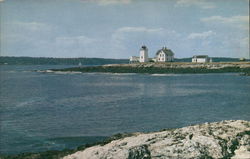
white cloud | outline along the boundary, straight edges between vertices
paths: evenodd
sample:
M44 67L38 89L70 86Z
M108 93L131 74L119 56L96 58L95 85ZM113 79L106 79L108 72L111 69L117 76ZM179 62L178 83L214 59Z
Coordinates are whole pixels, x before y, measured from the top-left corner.
M245 45L249 47L249 37L245 37L241 39L240 44L241 42L244 46Z
M85 57L83 56L93 57L96 53L99 48L100 44L100 40L96 39L83 35L79 36L72 36L56 37L54 42L52 45L52 46L56 52L67 57Z
M212 24L221 24L228 25L241 28L244 29L249 29L249 16L236 16L228 17L216 16L212 16L210 17L202 18L201 21L205 23Z
M163 36L167 34L178 34L174 31L170 31L163 28L154 28L138 27L120 27L122 28L118 28L112 35L112 39L121 40L122 40L128 36L139 35L140 33L140 37L145 37L150 35L151 36Z
M121 4L127 4L131 3L132 0L80 0L83 2L95 2L99 4L100 5L106 5Z
M245 48L245 50L248 50L248 51L245 51L249 54L249 41L249 37L244 37L240 39L239 38L239 43L241 48Z
M234 23L245 22L249 22L249 16L234 16L230 17L214 16L210 16L212 17L202 18L201 21L206 22L213 22L228 23Z
M87 45L92 43L97 41L96 40L85 36L76 36L74 37L57 37L56 39L56 43L62 45Z
M169 29L159 27L151 28L146 27L142 26L134 27L129 26L126 26L119 28L114 31L111 37L111 42L112 50L110 51L120 53L127 56L128 57L133 55L137 55L139 47L143 44L147 45L150 49L150 56L154 56L155 52L156 51L163 46L171 47L173 49L176 44L176 42L180 37L180 35L173 30L167 30Z
M0 0L0 2L3 2L5 0Z
M176 6L181 6L185 7L194 6L204 9L209 9L216 8L216 5L214 3L210 2L207 0L179 0L176 2Z
M2 35L1 38L4 38L4 41L8 43L10 42L13 43L34 43L39 39L47 39L50 34L51 34L53 27L50 25L44 23L36 22L28 22L16 21L12 21L14 22L3 23L5 30ZM34 39L38 39L36 40L34 42Z
M10 22L12 23L8 23L7 26L10 27L20 27L18 28L23 29L36 32L37 31L42 31L46 30L47 31L52 29L52 27L46 24L38 22Z
M159 32L158 33L163 31L165 29L161 28L153 28L139 27L121 27L123 28L119 28L116 32L138 32L151 33L155 33Z
M130 0L99 0L99 4L104 5L117 4L128 4L132 1Z
M112 39L121 40L125 38L127 36L133 34L131 35L136 34L158 34L163 32L165 30L162 28L154 28L138 27L120 27L122 28L118 28L112 35Z
M226 36L221 42L221 46L218 49L225 51L229 56L234 57L242 57L249 58L249 37L239 37L235 36L233 37L229 35L230 36Z
M211 31L208 31L200 33L191 33L188 37L188 39L205 39L214 35L216 35L216 33L210 30Z

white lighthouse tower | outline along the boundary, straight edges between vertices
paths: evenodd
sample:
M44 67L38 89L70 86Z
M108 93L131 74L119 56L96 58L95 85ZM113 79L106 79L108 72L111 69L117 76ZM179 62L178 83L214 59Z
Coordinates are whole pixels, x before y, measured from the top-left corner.
M139 61L142 62L148 62L148 50L146 46L144 45L143 45L140 50L140 54Z

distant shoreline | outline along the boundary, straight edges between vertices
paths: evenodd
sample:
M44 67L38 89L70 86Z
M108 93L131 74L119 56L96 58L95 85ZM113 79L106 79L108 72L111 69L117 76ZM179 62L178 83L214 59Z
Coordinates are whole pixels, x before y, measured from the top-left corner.
M129 59L121 59L101 58L91 58L83 57L69 58L65 58L45 57L16 57L4 56L0 56L0 66L3 65L76 65L76 66L80 64L85 65L96 65L115 64L125 64L129 63ZM213 62L240 62L240 58L220 57L211 57L213 60ZM175 58L174 61L177 62L191 62L193 58L189 57L186 57L188 58ZM248 59L244 59L249 62L250 60Z
M146 63L124 64L111 64L98 66L86 67L76 67L61 69L51 69L46 71L49 72L70 72L87 73L91 72L110 73L133 73L162 74L181 74L190 73L194 74L199 73L242 73L242 75L249 75L250 73L250 62L223 62L205 63L201 63L181 62L168 62L164 63Z

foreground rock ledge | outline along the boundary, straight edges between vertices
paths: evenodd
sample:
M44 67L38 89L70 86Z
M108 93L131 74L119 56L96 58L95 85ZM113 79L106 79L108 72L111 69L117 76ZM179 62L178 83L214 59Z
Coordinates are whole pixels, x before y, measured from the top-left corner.
M241 159L250 157L250 121L237 120L235 121L231 120L229 121L225 121L212 123L208 123L176 129L173 129L164 131L145 134L142 133L138 133L132 136L113 141L103 146L97 145L64 157L64 159L155 159L153 158L162 159L177 159L216 158L228 158Z

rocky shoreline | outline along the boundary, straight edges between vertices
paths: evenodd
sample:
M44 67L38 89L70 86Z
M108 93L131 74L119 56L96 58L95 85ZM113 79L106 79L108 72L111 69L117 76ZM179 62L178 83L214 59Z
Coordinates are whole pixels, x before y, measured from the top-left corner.
M175 73L173 74L192 73L240 73L243 75L249 75L250 71L250 62L227 62L221 63L223 62L217 63L193 63L187 62L183 63L179 62L168 62L164 63L146 63L124 64L112 64L99 66L83 67L77 67L61 69L54 69L44 71L46 72L61 72L59 73L66 72L75 72L82 73L91 72L112 73L143 73L156 74L154 73L164 74Z
M69 149L58 151L50 151L34 153L24 153L16 155L8 155L0 156L0 159L61 159L59 158L68 159L105 159L103 158L112 159L186 159L230 159L228 158L237 159L249 159L250 153L250 121L236 120L228 120L219 122L199 124L197 125L174 129L165 129L158 132L144 133L134 133L116 134L100 142L96 143L83 145L71 150Z
M225 159L229 158L236 159L245 159L250 157L250 122L239 120L235 121L231 120L232 121L227 121L208 123L176 129L167 130L159 132L150 133L146 134L142 133L138 133L131 136L112 141L104 145L97 145L64 157L63 159L102 159L106 158L113 159L162 159L219 159Z
M151 67L168 68L201 68L214 69L218 69L230 67L248 68L250 68L250 62L219 62L205 63L201 63L183 62L162 62L152 63L148 62L150 63L142 63L124 64L107 64L102 66L107 67Z

